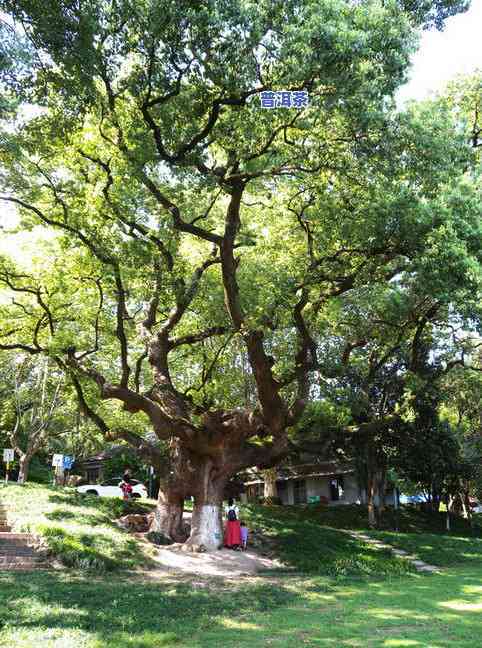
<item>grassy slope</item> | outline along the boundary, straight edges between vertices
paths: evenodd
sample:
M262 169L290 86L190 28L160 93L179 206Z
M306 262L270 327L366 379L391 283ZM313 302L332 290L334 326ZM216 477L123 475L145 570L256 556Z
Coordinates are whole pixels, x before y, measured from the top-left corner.
M474 564L475 565L482 564L482 537L463 536L453 533L449 535L430 533L415 533L371 532L372 536L382 539L393 546L407 551L424 561L437 566L445 567Z
M249 528L261 531L262 535L273 540L273 550L287 566L299 572L315 575L334 575L339 576L369 574L399 575L412 570L411 565L394 557L389 551L380 551L367 544L353 538L348 534L333 527L333 515L331 511L314 507L301 508L292 506L276 507L242 506L242 516L246 519ZM342 515L352 518L355 511L343 511ZM357 528L357 523L351 525L347 523L339 528Z
M389 552L380 552L337 531L343 529L368 530L366 510L359 506L346 506L337 508L315 507L243 507L243 513L252 528L258 528L276 541L276 551L286 563L297 570L312 574L348 575L358 573L395 575L411 568L408 564L392 557ZM399 521L400 534L389 530L375 532L369 531L369 535L385 539L388 543L414 553L427 562L440 566L455 565L482 562L482 541L480 524L477 520L473 531L466 521L459 518L452 521L453 530L447 535L445 531L445 514L434 514L407 508L400 512ZM387 527L393 528L393 512L388 511L385 521Z
M118 527L113 521L127 510L123 501L118 498L106 498L82 497L71 489L61 489L30 483L22 487L14 484L0 488L0 497L6 504L9 510L9 519L17 532L32 532L41 537L54 555L69 567L109 570L131 568L149 561L137 540ZM152 506L135 501L132 506L137 510L149 510Z

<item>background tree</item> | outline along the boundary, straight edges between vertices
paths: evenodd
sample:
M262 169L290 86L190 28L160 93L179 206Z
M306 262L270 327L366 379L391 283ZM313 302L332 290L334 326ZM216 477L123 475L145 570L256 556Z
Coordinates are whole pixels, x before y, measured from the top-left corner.
M5 391L2 400L2 424L10 447L14 449L18 457L19 464L18 483L27 481L31 459L41 450L46 450L50 439L65 432L61 414L62 374L52 369L46 357L36 364L27 356L16 355L10 358L9 364L2 363L2 381Z

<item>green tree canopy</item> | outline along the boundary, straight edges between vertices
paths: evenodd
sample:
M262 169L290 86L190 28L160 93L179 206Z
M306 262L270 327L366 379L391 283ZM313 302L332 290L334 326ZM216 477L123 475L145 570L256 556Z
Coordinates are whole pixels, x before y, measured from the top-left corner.
M190 543L216 545L214 520L226 480L245 466L272 466L288 452L288 430L297 422L309 397L313 372L320 370L320 343L331 330L345 294L366 302L387 282L425 283L447 309L454 293L474 317L473 296L480 284L479 203L467 170L474 166L474 154L463 133L455 131L451 107L436 102L395 114L391 95L404 79L419 29L465 7L465 3L308 1L304 2L174 2L108 3L97 0L79 6L68 3L2 2L20 22L40 56L31 86L44 112L12 130L1 153L3 200L17 206L25 228L41 224L56 231L48 261L44 255L27 270L4 258L0 272L1 284L18 296L16 303L2 308L2 348L51 355L71 377L83 409L106 435L118 435L148 445L121 417L138 418L171 447L171 472L161 491L158 525L172 536L178 534L183 495L194 493L196 504ZM309 106L293 109L261 110L261 91L308 91ZM121 403L123 410L104 407L111 400Z

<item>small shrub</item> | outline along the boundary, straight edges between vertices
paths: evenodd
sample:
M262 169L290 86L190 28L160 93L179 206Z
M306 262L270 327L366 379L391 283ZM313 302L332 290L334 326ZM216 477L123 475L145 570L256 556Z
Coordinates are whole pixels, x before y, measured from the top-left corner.
M172 539L159 532L154 531L150 531L145 536L150 542L156 545L168 545L173 544Z
M267 506L278 506L282 505L282 501L280 497L276 497L271 496L264 498L263 497L260 501L262 505Z

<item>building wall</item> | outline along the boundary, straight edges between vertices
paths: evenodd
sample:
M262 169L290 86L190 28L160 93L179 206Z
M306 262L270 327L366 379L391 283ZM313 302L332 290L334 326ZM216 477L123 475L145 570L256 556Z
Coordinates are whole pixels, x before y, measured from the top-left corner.
M311 477L306 479L306 486L308 502L310 497L315 496L321 496L325 498L330 499L330 495L329 482L328 478L316 477Z
M331 495L330 484L332 477L311 477L306 480L307 484L307 497L314 496L321 496L327 499L330 505L336 505L356 503L360 499L360 495L357 482L355 475L348 474L350 475L343 475L343 491L339 500L335 501L332 500Z
M364 494L360 494L357 481L355 475L343 475L343 490L342 497L337 501L332 501L331 496L330 484L332 477L309 477L304 479L306 487L306 502L309 502L309 498L315 496L320 496L328 501L332 505L355 503L363 499ZM291 480L279 480L277 483L279 496L283 505L295 505L295 483L302 480L289 479ZM250 486L248 492L248 498L254 496L254 487ZM262 484L258 487L261 491Z
M281 499L282 505L290 505L294 503L293 481L278 481L277 484L278 490L278 494Z
M333 477L309 477L305 479L306 487L306 502L313 496L320 496L327 499L330 506L336 506L346 504L353 504L358 502L366 504L366 494L364 490L360 493L355 474L343 475L343 492L342 497L335 502L331 498L330 482ZM295 501L294 494L294 484L296 480L291 480L277 481L279 496L283 505L294 505ZM263 484L248 486L247 492L248 498L252 498L256 499L256 495L262 498L263 488ZM393 490L386 495L386 505L393 505Z

